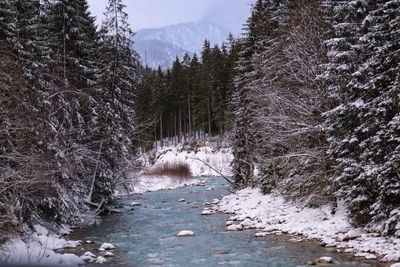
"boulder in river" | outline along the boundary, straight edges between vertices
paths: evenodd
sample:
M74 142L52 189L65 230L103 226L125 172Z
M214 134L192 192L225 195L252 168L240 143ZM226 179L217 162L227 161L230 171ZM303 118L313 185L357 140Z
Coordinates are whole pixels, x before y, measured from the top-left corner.
M243 226L239 224L232 224L234 225L229 225L227 228L228 231L241 231L243 230Z
M131 206L141 206L141 203L137 202L133 202L132 201Z
M110 243L103 243L99 249L97 250L102 251L103 251L115 249L114 245Z
M101 256L97 257L96 262L96 263L101 264L103 264L107 262L107 261L104 257Z
M192 231L186 230L182 230L184 231L180 231L177 235L179 237L187 237L194 236L194 232Z
M212 211L205 209L207 210L203 210L201 214L202 215L211 215L214 213Z
M96 257L93 253L89 252L85 252L80 258L85 262L87 263L91 263L95 261L96 261Z
M312 261L307 262L307 265L319 265L324 266L330 264L334 263L333 262L333 259L330 257L320 257L319 259Z
M108 253L107 251L104 255L104 257L114 257L114 254L113 253L108 251Z

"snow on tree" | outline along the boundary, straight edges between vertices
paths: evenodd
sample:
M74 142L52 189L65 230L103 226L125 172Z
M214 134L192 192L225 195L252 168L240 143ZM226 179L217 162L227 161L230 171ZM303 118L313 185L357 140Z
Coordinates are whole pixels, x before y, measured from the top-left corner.
M337 163L335 179L340 193L347 200L354 223L364 225L378 223L388 219L391 213L398 209L399 197L399 133L398 129L399 107L399 87L398 83L399 55L398 39L399 35L399 1L378 1L369 3L365 1L351 1L347 3L332 1L333 10L336 11L333 23L333 38L328 41L330 57L332 64L328 66L327 79L330 85L331 94L337 102L337 107L328 113L327 123L329 127L330 155ZM386 233L394 234L396 227L393 218L390 224L386 224ZM392 216L399 216L394 212Z

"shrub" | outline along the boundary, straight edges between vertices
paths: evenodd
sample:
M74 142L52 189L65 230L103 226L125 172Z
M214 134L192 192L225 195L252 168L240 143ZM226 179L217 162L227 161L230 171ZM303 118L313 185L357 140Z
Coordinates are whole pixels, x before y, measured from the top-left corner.
M145 172L144 174L150 176L167 176L175 178L188 178L192 177L192 174L189 166L187 163L179 162L175 162L171 163L166 163L161 165L157 165L146 171Z

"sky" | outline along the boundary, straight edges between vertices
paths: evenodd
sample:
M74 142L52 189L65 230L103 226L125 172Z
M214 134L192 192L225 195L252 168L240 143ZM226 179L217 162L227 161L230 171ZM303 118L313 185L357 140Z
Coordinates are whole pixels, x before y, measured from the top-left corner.
M129 15L130 23L134 31L135 31L145 28L157 28L184 22L188 22L197 21L207 16L214 7L221 7L222 4L227 9L225 13L232 11L232 17L236 16L238 12L249 11L249 3L253 0L125 0L124 2L127 6L127 10ZM88 1L92 14L98 18L98 22L100 22L108 0L89 0Z
M123 2L127 5L127 9L130 19L130 23L134 31L135 31L145 28L156 28L164 26L172 25L177 23L195 21L201 19L209 8L214 4L221 0L126 0ZM108 0L88 0L88 1L92 14L100 20L107 4Z

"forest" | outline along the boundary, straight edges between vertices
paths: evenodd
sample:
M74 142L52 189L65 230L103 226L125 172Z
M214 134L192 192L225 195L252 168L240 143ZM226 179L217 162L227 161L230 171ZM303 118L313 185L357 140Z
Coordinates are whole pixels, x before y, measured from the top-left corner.
M85 0L2 0L0 7L0 242L11 232L20 231L36 222L58 227L64 224L86 226L105 204L111 201L114 188L125 178L125 170L137 165L137 150L147 151L164 142L187 143L215 138L228 139L233 149L233 178L237 188L258 187L265 193L277 191L290 200L302 201L309 208L345 200L353 224L400 238L400 2L396 0L297 0L257 0L251 8L251 14L240 37L228 36L226 43L213 45L205 39L202 53L178 58L170 69L152 69L144 65L132 47L134 35L122 0L108 0L104 21L98 28Z

